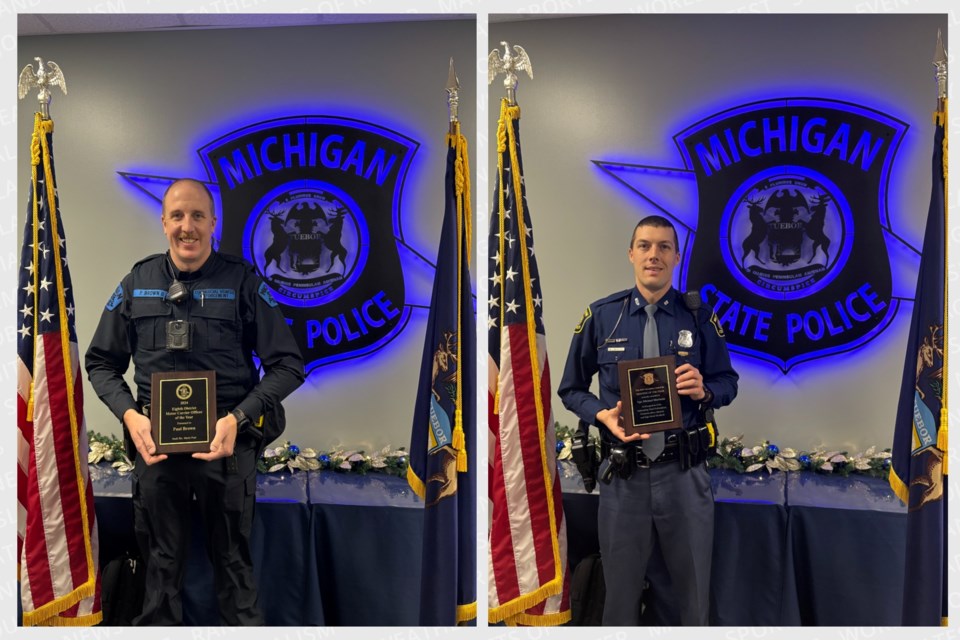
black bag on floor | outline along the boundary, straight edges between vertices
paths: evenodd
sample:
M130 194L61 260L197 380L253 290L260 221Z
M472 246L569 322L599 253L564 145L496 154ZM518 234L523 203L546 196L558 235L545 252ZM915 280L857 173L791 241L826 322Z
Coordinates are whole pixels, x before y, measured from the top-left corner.
M574 571L571 584L571 626L602 626L602 620L605 596L605 587L602 564L600 554L594 553L582 559L577 565Z
M130 626L135 618L142 612L145 589L145 564L138 553L127 551L107 563L101 571L101 593L103 617L102 626Z

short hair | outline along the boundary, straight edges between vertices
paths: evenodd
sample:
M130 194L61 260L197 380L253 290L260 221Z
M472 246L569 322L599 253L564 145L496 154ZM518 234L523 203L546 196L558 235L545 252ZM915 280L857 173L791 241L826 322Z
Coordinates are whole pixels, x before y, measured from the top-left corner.
M176 186L181 183L188 182L199 186L209 199L211 215L216 218L215 203L212 193L204 182L193 178L177 178L165 190L161 198L162 215L164 212L165 204L168 193Z
M664 217L659 215L650 215L640 220L635 227L631 235L630 248L632 248L637 229L641 227L647 226L659 228L669 228L673 230L676 252L680 254L680 245L677 230L671 221Z

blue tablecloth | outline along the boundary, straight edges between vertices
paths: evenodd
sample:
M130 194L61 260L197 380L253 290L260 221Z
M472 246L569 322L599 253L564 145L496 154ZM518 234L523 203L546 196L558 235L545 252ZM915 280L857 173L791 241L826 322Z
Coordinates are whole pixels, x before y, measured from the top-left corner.
M787 565L792 574L786 585L785 599L794 605L785 618L786 624L821 625L901 625L906 543L906 508L892 492L885 480L863 476L837 477L805 473L790 473L787 482L787 507L789 515L788 544L793 560Z
M804 472L745 475L723 470L710 470L715 501L715 528L711 591L711 624L724 626L795 625L862 625L899 624L905 550L905 509L883 480L863 476L837 477ZM598 493L586 494L573 464L561 463L560 473L568 535L568 561L572 569L584 556L598 551L597 524ZM655 598L650 622L675 625L677 619L669 603ZM662 568L653 565L650 570L660 575Z
M358 475L324 471L306 473L258 475L252 547L260 601L267 625L415 625L419 601L419 582L422 536L422 504L403 479L380 474ZM120 476L108 467L91 467L101 545L101 565L128 549L137 548L133 534L130 475ZM195 529L184 584L184 622L191 625L219 625L211 567L203 546L198 514L194 512Z

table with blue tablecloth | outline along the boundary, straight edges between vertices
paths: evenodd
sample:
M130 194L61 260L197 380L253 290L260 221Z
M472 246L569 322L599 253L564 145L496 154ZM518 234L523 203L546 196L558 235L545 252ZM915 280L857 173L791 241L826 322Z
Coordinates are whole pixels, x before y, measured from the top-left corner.
M252 551L261 607L268 625L417 625L422 535L422 503L403 479L383 474L345 474L326 470L277 474L258 474L256 507L252 537ZM101 547L101 564L137 546L133 533L130 475L121 476L108 467L91 466ZM194 511L195 529L184 584L183 596L184 622L190 625L219 625L212 572L200 535L199 514Z
M716 508L711 593L711 625L898 625L903 589L906 511L884 480L860 475L842 477L805 472L746 474L714 469L711 476ZM568 561L572 570L584 556L598 551L597 525L598 493L587 494L573 464L561 463L560 473L568 535ZM667 600L651 592L652 612L643 619L656 624L676 624L675 613ZM650 570L661 577L666 570L655 565Z

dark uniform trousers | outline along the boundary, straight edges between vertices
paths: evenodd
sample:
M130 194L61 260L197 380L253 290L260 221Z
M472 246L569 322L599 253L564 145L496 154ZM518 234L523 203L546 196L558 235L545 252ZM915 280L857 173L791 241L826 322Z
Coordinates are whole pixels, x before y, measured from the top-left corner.
M133 478L134 526L139 546L146 561L146 590L142 614L134 621L135 625L182 625L181 592L191 533L191 499L196 497L204 526L207 553L214 568L214 579L222 625L262 625L264 621L257 600L250 545L256 489L256 445L250 437L241 435L235 446L235 470L229 457L209 462L192 458L189 454L170 454L167 460L148 466L138 457Z
M150 402L151 374L159 371L216 371L217 406L223 413L237 407L254 420L263 414L268 402L276 405L303 381L303 362L283 315L252 267L238 259L213 252L202 268L178 276L191 295L175 303L167 296L174 274L167 255L151 256L137 263L120 284L103 313L84 360L94 389L118 418ZM134 624L175 625L182 624L181 590L192 528L190 523L191 501L196 498L205 525L206 545L214 570L221 622L227 625L263 624L263 619L257 603L250 544L256 485L255 468L257 449L253 434L238 434L234 457L207 462L184 454L171 454L166 460L150 466L137 459L134 475L135 531L146 562L146 593L143 611ZM185 350L167 347L167 327L172 320L190 323L193 343ZM137 400L133 397L122 375L133 358ZM254 352L260 357L265 373L261 380L253 360Z
M606 590L603 624L621 626L638 624L644 584L653 548L659 547L675 593L684 595L673 604L679 609L680 623L685 626L708 625L710 572L713 540L714 504L710 478L705 465L682 472L679 462L675 461L644 468L635 468L630 478L625 480L615 476L610 484L599 483L600 491L598 526L601 557L615 559L615 562L605 562L603 568L606 583L614 587Z
M635 625L641 623L641 604L645 580L649 580L658 600L663 597L670 612L677 610L682 625L707 625L709 616L709 588L713 541L713 499L709 476L704 466L681 471L679 459L640 467L634 463L628 480L615 474L610 484L600 483L598 528L606 591L603 621L604 625ZM647 303L635 287L592 303L575 329L558 392L565 406L586 423L595 423L598 411L614 407L621 398L618 369L621 362L642 357L647 316L644 310ZM689 309L679 292L671 288L657 303L658 353L676 356L678 366L686 362L699 369L713 397L711 408L727 406L736 394L738 377L732 366L718 320L708 308ZM699 403L683 395L680 400L684 426L688 430L700 425ZM598 424L604 442L624 446ZM635 460L634 447L643 445L626 444L629 460ZM596 375L600 394L594 394L589 387Z

